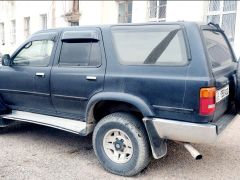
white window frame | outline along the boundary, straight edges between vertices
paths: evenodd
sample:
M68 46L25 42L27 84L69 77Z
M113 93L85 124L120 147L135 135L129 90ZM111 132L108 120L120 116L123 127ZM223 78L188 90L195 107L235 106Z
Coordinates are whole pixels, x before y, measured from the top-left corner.
M162 5L161 6L159 0L156 0L157 4L156 11L156 17L152 18L150 16L150 1L153 1L151 0L149 1L148 2L148 13L149 21L152 22L165 22L166 21L167 7L167 2L166 0L166 4ZM159 18L159 13L160 7L164 7L165 6L166 7L165 18Z
M224 1L222 0L215 0L218 1L220 3L219 10L217 11L210 11L209 6L210 8L210 1L208 1L208 5L207 7L208 9L206 17L206 22L208 18L208 16L219 16L219 25L221 28L222 24L223 15L230 14L235 14L237 17L237 8L236 6L236 10L228 11L224 11ZM236 29L236 23L237 23L235 20L235 28L234 32ZM235 37L235 35L233 39L233 40L230 41L234 41Z

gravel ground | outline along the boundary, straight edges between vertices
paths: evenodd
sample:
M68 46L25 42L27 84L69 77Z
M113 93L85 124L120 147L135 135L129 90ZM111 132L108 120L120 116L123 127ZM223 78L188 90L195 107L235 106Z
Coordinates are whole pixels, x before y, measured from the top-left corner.
M30 179L34 180L43 179L49 180L56 179L60 180L63 179L128 179L126 178L113 175L105 171L100 165L95 157L91 142L91 136L86 137L82 137L55 129L31 124L22 124L11 128L6 131L1 132L0 137L0 179L19 179ZM168 155L161 159L157 160L153 160L145 170L133 178L146 179L239 179L240 175L240 118L238 118L224 133L215 144L209 145L194 145L203 155L203 159L198 161L192 159L188 152L180 144L170 143L168 147Z

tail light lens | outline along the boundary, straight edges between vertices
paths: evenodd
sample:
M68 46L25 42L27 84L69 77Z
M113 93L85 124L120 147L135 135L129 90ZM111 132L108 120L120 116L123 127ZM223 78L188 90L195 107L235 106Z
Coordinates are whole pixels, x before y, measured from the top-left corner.
M200 91L200 114L203 115L210 115L214 113L215 111L215 101L216 89L215 87L211 87L209 88L201 88Z

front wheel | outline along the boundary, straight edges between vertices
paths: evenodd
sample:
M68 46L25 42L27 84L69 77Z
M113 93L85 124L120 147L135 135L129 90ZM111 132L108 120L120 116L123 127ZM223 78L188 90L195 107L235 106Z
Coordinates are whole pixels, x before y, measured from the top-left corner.
M138 173L145 168L148 164L150 160L150 153L149 144L146 131L143 124L134 116L130 114L126 113L114 113L105 117L99 122L95 128L93 135L93 145L95 153L98 159L105 169L112 173L119 175L126 176L132 176Z

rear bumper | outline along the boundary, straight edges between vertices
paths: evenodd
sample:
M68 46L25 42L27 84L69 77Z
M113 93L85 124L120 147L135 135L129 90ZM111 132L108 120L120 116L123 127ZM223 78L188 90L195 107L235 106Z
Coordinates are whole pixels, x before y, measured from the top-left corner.
M232 122L237 119L237 115L234 113L230 113L223 116L217 121L214 123L203 124L197 123L192 123L172 120L156 118L145 118L143 119L145 123L148 133L154 139L158 138L165 139L173 140L177 141L193 143L213 143L217 138L222 131Z

